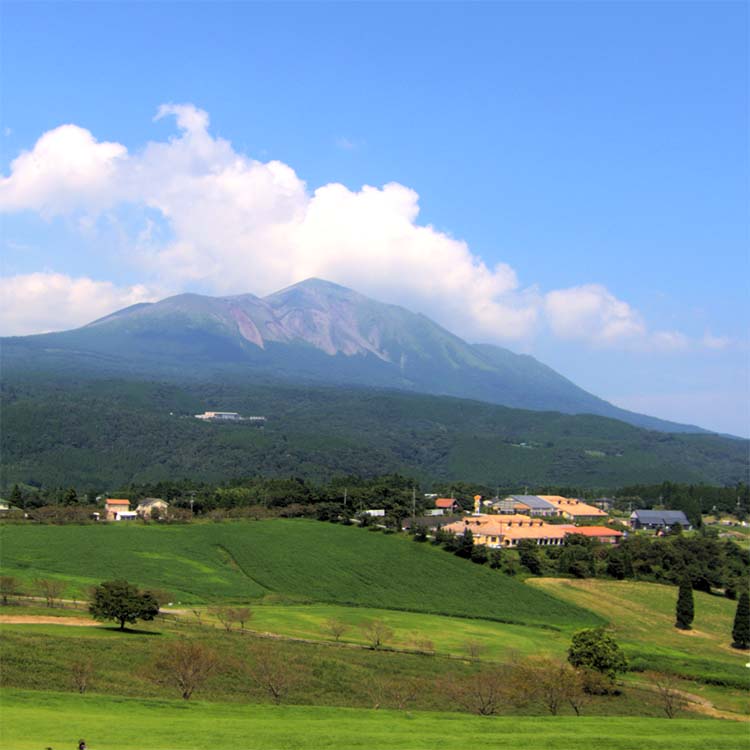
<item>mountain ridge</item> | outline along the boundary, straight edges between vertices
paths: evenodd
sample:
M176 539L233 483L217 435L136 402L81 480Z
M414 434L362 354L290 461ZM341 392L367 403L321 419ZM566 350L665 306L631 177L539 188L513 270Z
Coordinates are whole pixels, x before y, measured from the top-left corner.
M397 305L383 303L334 283L312 277L261 298L250 293L217 298L188 292L156 302L132 305L71 331L2 339L3 367L32 366L44 370L75 370L76 366L160 376L170 373L191 377L272 377L385 388L479 400L513 408L608 416L636 426L667 432L708 432L698 427L671 422L623 410L586 391L535 358L489 344L470 344L425 316Z

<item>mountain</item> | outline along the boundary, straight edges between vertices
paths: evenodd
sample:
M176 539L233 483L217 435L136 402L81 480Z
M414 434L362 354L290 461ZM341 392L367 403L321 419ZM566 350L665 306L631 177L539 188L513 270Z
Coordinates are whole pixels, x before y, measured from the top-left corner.
M222 377L239 378L244 381L270 379L370 386L473 399L515 408L606 416L645 428L669 432L703 432L699 427L678 424L623 410L587 392L532 357L487 344L471 345L425 317L399 306L380 303L344 287L318 279L309 279L263 298L248 294L218 298L186 293L157 302L131 306L72 331L2 339L3 368L73 373L80 371L198 379Z

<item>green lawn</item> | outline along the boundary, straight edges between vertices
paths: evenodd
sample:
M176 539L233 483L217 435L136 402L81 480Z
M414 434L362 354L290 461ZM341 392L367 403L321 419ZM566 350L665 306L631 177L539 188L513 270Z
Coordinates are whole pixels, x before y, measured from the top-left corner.
M309 707L238 706L207 703L130 699L6 690L0 694L3 712L0 745L15 750L36 750L47 747L62 750L74 747L78 739L85 739L91 750L306 750L340 748L432 750L465 750L472 747L523 747L527 750L598 750L604 746L610 750L706 750L736 750L747 746L747 725L728 721L582 717L479 717L447 713L405 712Z
M424 612L562 627L593 625L602 622L596 615L502 574L458 558L429 545L413 543L408 537L370 532L364 529L298 519L251 522L199 523L181 526L106 524L91 526L0 526L3 573L31 579L43 576L57 577L69 582L69 593L80 595L88 586L112 577L123 577L142 586L156 587L173 592L177 602L247 601L265 597Z

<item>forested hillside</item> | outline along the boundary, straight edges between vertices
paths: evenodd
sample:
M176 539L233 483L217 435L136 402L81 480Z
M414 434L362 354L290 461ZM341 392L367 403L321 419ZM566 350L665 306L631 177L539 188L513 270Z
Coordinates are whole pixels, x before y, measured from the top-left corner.
M14 484L90 487L186 478L216 482L246 476L296 476L320 480L338 474L376 475L393 472L406 473L423 481L468 480L493 486L563 484L585 487L610 487L667 480L691 483L732 484L747 480L748 442L711 435L668 434L646 431L609 418L516 410L472 401L383 390L265 385L150 382L78 378L52 380L36 374L5 379L2 392L2 486L6 489ZM206 410L227 410L268 417L264 428L246 423L232 424L203 423L193 416Z

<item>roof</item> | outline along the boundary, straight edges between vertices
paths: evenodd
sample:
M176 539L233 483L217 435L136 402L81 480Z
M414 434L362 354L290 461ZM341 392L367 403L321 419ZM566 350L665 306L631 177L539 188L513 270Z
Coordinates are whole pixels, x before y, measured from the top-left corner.
M566 526L568 533L575 534L580 534L587 537L618 537L623 536L623 532L603 526L582 526L578 527L572 526Z
M154 505L158 503L169 504L161 498L143 498L139 503L138 507L148 507Z
M647 523L661 523L667 525L671 525L675 523L679 523L683 525L691 525L683 511L665 510L639 510L632 511L631 518L636 517L642 522Z
M453 506L458 504L456 500L451 498L437 498L435 501L435 508L452 508Z
M552 505L560 511L572 516L587 516L606 517L608 514L600 509L576 499L566 498L559 496L540 496L545 500L549 501Z
M108 499L104 502L108 505L130 505L130 501L126 499Z
M552 510L556 507L551 503L541 497L532 495L511 495L509 498L518 503L522 503L531 509L538 510Z

